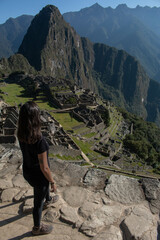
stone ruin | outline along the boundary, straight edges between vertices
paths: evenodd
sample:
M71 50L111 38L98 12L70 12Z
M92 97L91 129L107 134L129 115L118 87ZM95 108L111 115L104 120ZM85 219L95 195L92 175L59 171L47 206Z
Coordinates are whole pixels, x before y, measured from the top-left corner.
M42 132L48 142L50 146L50 153L63 155L68 156L77 156L81 154L81 150L79 148L64 130L61 126L49 113L45 111L41 111L42 128Z
M126 122L122 121L120 125L118 126L118 130L116 134L116 137L112 137L112 139L108 133L108 131L103 131L103 133L101 133L101 140L97 143L96 143L94 147L94 151L98 152L105 156L110 158L111 160L117 153L122 147L122 141L125 136L130 133L129 126Z
M74 86L69 80L65 79L56 79L52 77L42 76L27 75L23 73L17 73L15 74L11 74L9 78L10 83L11 82L15 82L19 84L23 87L26 88L28 85L33 87L32 91L34 92L35 97L40 93L38 92L43 91L45 96L47 96L47 97L51 104L55 105L57 107L62 109L75 107L80 106L96 106L97 104L96 99L96 95L88 89L81 89Z
M89 90L86 89L86 90L81 91L79 95L76 95L74 90L72 91L72 87L70 87L71 90L67 91L61 91L60 87L59 90L60 91L55 92L52 97L53 103L57 106L62 109L75 107L79 106L83 107L88 106L96 106L97 104L95 95ZM49 87L52 88L52 84L51 83Z
M79 121L80 121L84 122L87 127L91 127L92 128L96 126L100 129L104 128L104 122L99 112L98 110L97 112L97 108L93 109L86 106L82 106L75 108L72 112L72 116Z
M81 154L81 152L79 148L78 147L63 129L59 123L47 112L45 111L41 111L42 131L43 136L45 137L50 146L50 152L54 154L66 155L71 156L77 156ZM19 113L18 112L18 108L5 105L5 106L1 108L0 123L0 144L10 144L17 145L18 143L16 135L18 118Z
M67 108L71 108L77 106L78 102L78 98L77 95L76 95L72 92L67 92L61 93L57 92L59 93L55 93L53 98L55 102L55 105L61 108L62 109Z
M79 105L82 106L80 105L85 106L96 106L97 104L95 94L88 89L85 89L83 93L79 95Z
M18 115L18 111L17 107L15 107L4 105L0 110L0 144L4 143L5 144L16 144L17 142L16 133L17 127Z

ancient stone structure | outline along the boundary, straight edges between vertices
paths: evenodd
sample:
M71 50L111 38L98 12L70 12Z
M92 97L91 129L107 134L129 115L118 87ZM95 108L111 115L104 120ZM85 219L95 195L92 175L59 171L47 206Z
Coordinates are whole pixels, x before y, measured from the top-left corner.
M15 107L7 106L5 106L1 108L0 123L0 143L5 143L5 144L9 143L12 144L16 144L17 140L16 137L16 133L18 117L18 109Z
M91 127L92 128L96 126L98 128L96 129L101 129L105 126L102 118L100 114L95 107L95 109L90 108L86 106L80 106L82 107L75 108L72 112L73 117L79 121L81 121L85 123L87 127Z
M95 94L88 89L86 89L83 93L79 95L79 105L86 106L96 106L97 104Z
M78 147L64 130L61 126L49 113L45 111L41 111L42 130L42 132L48 142L50 146L50 152L54 154L57 154L69 156L76 156L81 154L81 152L79 148Z
M53 98L57 106L63 109L66 108L71 108L77 106L78 102L78 98L77 95L76 95L72 92L66 92L64 93L55 93Z

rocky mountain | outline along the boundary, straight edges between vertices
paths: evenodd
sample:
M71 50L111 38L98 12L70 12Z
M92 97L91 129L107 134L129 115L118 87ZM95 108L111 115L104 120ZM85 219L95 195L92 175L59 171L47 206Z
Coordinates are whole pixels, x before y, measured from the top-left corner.
M15 18L9 18L4 24L0 24L0 58L4 57L8 57L12 55L17 52L18 49L29 26L33 17L34 16L26 15L22 15L22 16Z
M74 29L67 23L64 20L58 9L55 7L50 5L44 8L40 12L33 20L23 40L18 52L27 58L29 62L35 69L43 74L49 75L55 77L66 78L77 83L79 85L87 86L92 85L89 81L89 70L84 57L83 44L81 39Z
M133 56L135 56L141 63L150 77L158 81L160 74L159 68L160 64L160 28L159 23L160 17L160 8L154 7L155 8L137 6L136 8L129 8L124 4L120 5L115 9L109 8L104 8L97 4L77 12L66 13L63 15L65 20L71 24L81 36L87 37L93 42L99 42L125 50ZM0 57L8 57L14 53L16 53L27 30L33 17L31 16L24 15L14 19L12 18L0 25L0 32L1 36L0 43Z
M48 6L41 11L34 19L27 32L19 49L19 52L27 58L29 62L37 71L41 71L41 73L53 76L53 77L58 76L62 78L68 78L77 84L98 91L104 98L112 100L113 91L119 92L120 97L116 97L117 104L120 100L125 107L134 109L136 113L141 113L142 116L146 118L147 114L144 105L147 95L149 80L143 69L135 59L123 51L119 51L113 48L100 44L94 44L84 38L80 38L73 29L64 21L57 8L52 6ZM115 90L108 91L105 90L111 88Z
M23 55L19 54L14 54L7 59L7 58L2 58L0 61L0 76L4 77L9 75L10 74L14 72L26 72L30 74L35 74L36 72L36 70L30 65L28 61Z
M52 5L48 5L40 11L40 12L33 20L27 32L19 49L19 55L14 55L28 60L24 60L30 64L24 65L24 61L19 61L19 66L16 65L17 61L13 62L9 59L4 59L0 61L1 74L6 68L8 73L10 72L22 70L27 71L31 71L30 65L39 72L39 74L47 75L58 78L62 78L68 80L74 84L84 88L89 88L95 92L100 94L103 98L112 101L118 105L124 107L128 110L133 112L143 117L152 121L159 121L158 107L159 108L158 92L156 97L153 101L153 91L148 88L152 85L150 80L143 68L136 59L124 51L115 49L104 44L94 44L85 38L81 38L69 24L65 22L58 9ZM157 114L152 115L153 111Z
M93 42L97 42L104 43L110 46L113 46L119 49L123 49L133 56L135 56L141 63L151 78L160 81L159 73L160 63L160 41L159 24L160 8L139 7L132 9L128 8L125 4L120 5L115 9L109 8L104 8L97 4L95 4L88 8L83 9L78 12L73 12L67 13L63 15L65 20L71 24L75 28L77 32L80 36L87 37Z

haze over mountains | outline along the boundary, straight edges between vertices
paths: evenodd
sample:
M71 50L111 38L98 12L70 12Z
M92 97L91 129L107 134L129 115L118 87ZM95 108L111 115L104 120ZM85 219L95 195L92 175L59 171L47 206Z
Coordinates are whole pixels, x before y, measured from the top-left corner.
M25 35L33 17L33 16L26 15L22 15L22 16L15 18L16 19L12 18L8 19L4 24L0 24L0 58L3 57L8 57L16 53L23 39L24 35Z
M159 101L160 99L160 84L149 79L143 68L137 60L126 52L122 50L118 50L101 43L94 44L85 38L81 38L69 24L65 22L59 11L56 7L49 5L42 9L42 10L33 20L23 40L18 52L19 54L14 55L8 59L2 59L0 62L0 72L2 76L18 70L23 70L28 73L33 72L39 74L46 75L58 78L63 78L72 82L72 83L84 88L89 88L100 95L105 99L112 101L119 106L124 107L128 110L137 114L148 120L153 121L158 123L160 119L159 113L160 109Z
M134 9L128 8L126 4L120 5L115 9L109 8L104 8L97 4L96 4L88 8L83 9L78 12L73 12L67 13L63 15L65 20L71 24L80 36L88 37L92 42L97 42L104 43L110 46L113 46L119 49L123 49L139 60L151 78L160 81L160 14L160 8L156 8L142 7L138 6Z

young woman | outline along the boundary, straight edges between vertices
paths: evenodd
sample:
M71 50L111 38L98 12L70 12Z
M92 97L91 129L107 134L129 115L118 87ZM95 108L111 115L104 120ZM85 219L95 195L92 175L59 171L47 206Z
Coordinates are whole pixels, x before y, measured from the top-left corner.
M34 189L34 200L33 217L34 225L32 229L32 234L35 235L47 234L51 232L53 228L51 225L40 224L44 200L46 199L45 205L51 202L56 202L58 199L58 195L56 195L52 198L50 197L49 192L49 182L51 185L51 191L56 193L56 186L54 181L49 167L48 154L49 146L45 139L42 135L41 131L41 127L40 112L38 106L33 101L27 101L21 108L19 114L18 129L17 134L19 142L23 157L23 176Z

